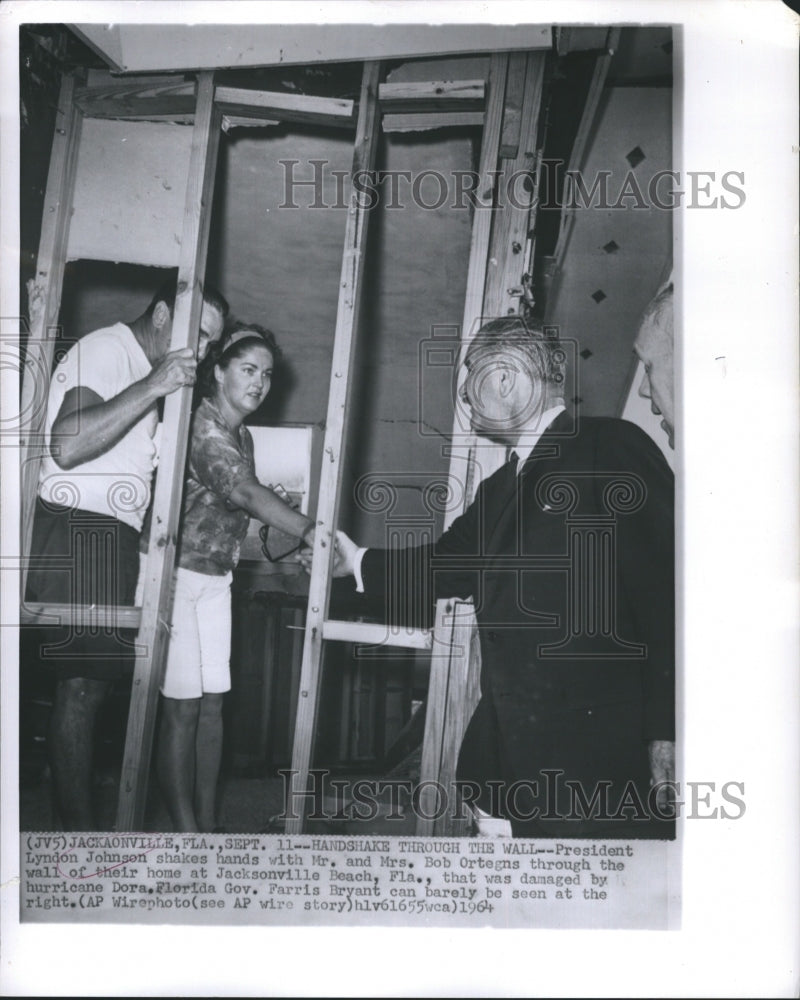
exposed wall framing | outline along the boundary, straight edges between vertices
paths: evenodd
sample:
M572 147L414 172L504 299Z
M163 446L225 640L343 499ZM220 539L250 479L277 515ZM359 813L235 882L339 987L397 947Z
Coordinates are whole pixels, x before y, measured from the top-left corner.
M80 88L67 76L59 103L59 126L53 148L37 274L45 289L44 310L32 325L22 400L27 415L23 475L23 553L29 550L45 409L42 390L48 383L69 235L74 177L83 117L112 118L130 122L192 122L191 144L178 259L180 281L170 348L195 347L201 302L200 285L208 246L211 202L220 131L227 124L283 122L317 123L355 130L352 174L373 168L381 123L387 132L483 124L477 207L474 213L461 343L465 347L486 315L507 302L508 288L518 281L520 254L513 247L528 237L529 213L492 210L499 157L502 171L531 165L535 149L545 54L514 55L492 54L487 81L380 84L380 64L365 63L358 110L353 101L216 86L211 73L199 73L197 86L168 77ZM23 621L100 622L140 628L117 817L118 830L142 827L158 691L166 657L170 579L174 562L189 420L190 392L184 389L166 398L160 462L154 497L153 526L142 608L23 608ZM337 522L353 358L357 334L369 213L353 190L349 194L314 550L294 741L292 794L306 789L316 724L324 641L387 642L384 627L328 619L334 529ZM388 637L390 645L433 650L422 779L452 780L461 737L476 702L479 656L471 605L440 601L433 633L412 630ZM477 441L460 427L456 416L449 475L466 482L465 505L474 491ZM455 826L420 820L419 833L457 833ZM302 817L287 826L289 832L302 830Z

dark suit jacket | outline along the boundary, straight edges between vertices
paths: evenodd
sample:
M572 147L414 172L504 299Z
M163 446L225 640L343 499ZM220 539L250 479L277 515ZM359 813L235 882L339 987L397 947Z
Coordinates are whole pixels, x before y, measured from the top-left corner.
M648 740L674 740L674 599L673 476L657 446L634 424L610 418L575 418L564 412L551 423L517 477L505 466L481 484L473 503L433 545L399 551L367 550L362 567L366 594L383 598L384 616L429 626L436 597L473 597L476 608L482 652L481 699L462 743L458 778L475 782L482 788L479 804L487 811L510 818L515 836L673 836L672 826L648 821L647 799L649 786ZM592 809L592 795L599 790L598 805Z

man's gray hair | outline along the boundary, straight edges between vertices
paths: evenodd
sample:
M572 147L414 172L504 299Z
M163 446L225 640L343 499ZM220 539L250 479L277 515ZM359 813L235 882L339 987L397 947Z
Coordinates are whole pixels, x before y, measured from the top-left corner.
M467 361L478 351L485 351L494 354L506 354L512 350L520 352L529 363L531 376L540 382L545 383L554 390L563 393L566 373L566 351L558 339L556 327L548 328L534 321L527 321L520 316L514 315L491 320L483 325L470 343L467 352Z
M663 329L668 329L672 335L673 325L674 284L671 280L667 285L660 289L648 304L644 312L641 323L651 322L656 326Z

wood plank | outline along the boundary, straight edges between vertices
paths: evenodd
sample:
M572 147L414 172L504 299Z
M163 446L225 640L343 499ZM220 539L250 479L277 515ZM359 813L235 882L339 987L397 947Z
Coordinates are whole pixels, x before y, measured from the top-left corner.
M86 117L104 119L116 119L132 121L152 121L188 124L194 121L195 97L173 96L169 95L164 97L143 98L138 97L126 98L85 99L80 103Z
M83 110L87 107L91 108L92 102L97 100L133 98L152 98L162 96L186 96L196 98L196 81L173 75L140 75L121 78L105 74L100 75L97 70L90 70L86 85L75 89L74 98L77 105Z
M116 118L128 120L139 120L185 122L193 120L196 101L194 82L162 76L111 83L107 85L82 87L75 91L75 102L86 118Z
M195 93L195 82L194 78L187 80L184 75L174 73L146 73L126 74L122 76L117 72L113 73L109 70L95 67L87 70L85 80L85 89L112 88L151 88L175 86L187 86L191 87L191 93Z
M81 127L81 116L73 101L75 78L66 74L62 80L55 120L55 127L43 211L42 225L34 281L41 287L42 297L39 308L33 309L26 347L20 403L21 519L20 553L22 557L21 594L25 593L36 497L41 460L45 448L44 431L51 371L59 316L75 174Z
M467 346L479 327L483 314L483 303L486 269L493 214L491 210L494 196L494 179L492 174L497 164L508 63L508 56L503 53L494 53L491 58L488 82L488 93L479 170L479 182L475 195L476 200L472 228L465 300L461 329L462 348L461 359L465 356ZM464 503L461 509L448 509L445 514L445 529L468 506L474 495L474 478L471 474L473 465L471 460L475 447L475 436L471 433L467 416L462 407L456 404L450 450L449 481L456 479L464 484ZM460 363L457 375L457 386L459 393L465 377L463 367Z
M567 170L578 170L583 166L586 150L594 125L605 84L612 60L619 43L620 28L610 28L608 36L608 50L598 57L596 61L581 119L574 143Z
M464 81L402 82L381 84L379 88L379 102L383 112L408 112L474 110L482 109L485 98L485 81L480 79Z
M233 128L241 127L250 128L262 128L279 125L281 123L276 119L260 118L248 116L222 114L221 127L226 134Z
M170 613L170 588L182 494L192 391L188 386L165 398L163 435L154 498L149 552L146 562L141 626L137 641L143 651L136 658L117 813L117 830L142 829L159 688L164 670L168 641L166 622ZM188 176L171 349L196 348L202 302L200 283L205 270L211 214L211 204L219 143L221 112L215 107L213 74L205 73L198 78L197 104Z
M354 119L341 116L329 116L325 114L305 113L301 111L287 110L275 107L266 107L262 109L249 104L243 104L221 103L220 108L224 115L236 118L247 118L254 121L261 117L267 126L275 121L338 128L349 131L353 131L355 127Z
M518 155L525 81L526 73L526 53L512 53L509 57L509 64L503 115L503 120L499 151L500 158L514 158Z
M103 628L114 628L138 630L141 620L141 609L133 606L113 606L48 604L27 602L20 606L20 621L21 625L66 626L85 626Z
M432 112L389 114L384 115L382 121L382 132L389 133L420 132L443 128L466 127L481 127L484 122L484 113L480 111L451 111L447 112Z
M430 631L419 629L403 629L393 630L387 625L362 622L330 620L324 620L322 627L323 640L330 640L402 648L430 649L432 644L432 635Z
M349 406L353 355L361 303L366 241L370 214L352 186L349 195L331 371L331 376L317 511L317 523L309 588L309 600L293 751L289 809L290 818L307 786L320 691L323 624L326 618L329 601L334 532L336 527L342 476L342 453ZM378 139L378 114L377 95L380 67L377 62L364 65L351 177L374 168ZM287 819L287 832L301 832L303 825L303 816Z
M281 666L279 659L279 636L284 609L276 602L266 609L263 645L263 667L261 671L261 692L257 747L257 757L262 764L266 761L268 753L275 673Z
M480 651L474 611L470 603L441 599L437 603L420 775L420 806L416 827L417 836L454 836L467 834L470 822L458 819L455 783L458 757L465 732L480 697ZM444 795L447 801L447 810L440 816L436 816Z
M355 108L353 100L271 92L221 86L216 88L216 101L223 113L240 116L273 118L283 121L323 124L351 128L355 125L354 114Z
M499 317L519 310L528 233L530 209L533 203L533 173L536 163L538 125L541 107L546 56L540 52L527 55L519 142L516 157L502 162L501 188L506 199L500 211L496 212L491 240L484 298L484 312L487 317ZM526 187L524 177L529 179Z
M434 649L431 660L420 771L420 783L439 781L448 686L454 622L452 613L453 601L443 599L437 601L434 625ZM425 787L420 797L420 806L416 821L416 836L432 836L434 829L433 813L436 805L433 789Z
M448 810L434 821L434 836L468 835L471 820L458 818L457 807L458 803L455 784L458 758L465 733L480 698L481 657L477 621L471 605L455 602L455 624L452 631L448 681L444 717L441 726L441 749L437 781L448 795Z
M117 69L127 72L153 72L270 66L441 56L448 54L551 48L553 31L549 24L393 24L388 31L385 24L334 24L326 17L316 24L226 24L222 31L219 24L153 24L119 23L115 24L83 23L70 25Z
M434 786L423 785L416 835L468 833L468 823L456 820L452 815L457 758L466 727L477 703L480 672L480 658L474 610L471 604L438 601L437 609L420 780L438 782L448 800L445 814L437 819ZM485 314L484 302L493 213L489 209L493 201L491 173L497 167L509 64L508 55L494 54L490 65L489 91L481 152L479 194L482 201L475 207L465 301L461 333L461 361ZM464 481L462 511L474 498L478 441L470 431L467 415L456 403L450 457L449 478ZM499 465L504 457L499 448L484 442L480 454L481 465ZM445 514L445 528L449 526L461 511L453 510ZM457 375L458 399L465 372L460 363ZM443 644L447 644L447 655L439 653ZM455 606L459 609L458 619L452 614Z
M620 28L613 28L609 30L607 52L597 57L584 108L567 168L567 174L573 174L583 167L587 147L595 125L606 80L614 54L618 47L620 34ZM569 206L566 189L561 217L559 233L553 256L554 260L553 269L557 280L571 236L578 208Z

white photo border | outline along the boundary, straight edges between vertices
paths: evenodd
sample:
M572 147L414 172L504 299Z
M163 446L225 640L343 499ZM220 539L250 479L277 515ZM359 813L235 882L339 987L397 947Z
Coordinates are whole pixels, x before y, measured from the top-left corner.
M9 2L0 8L2 142L0 317L18 317L18 25L27 21L265 21L493 22L682 24L683 80L675 83L684 143L673 155L684 171L743 171L746 203L736 211L685 209L676 214L676 259L682 329L677 479L684 499L682 546L683 691L679 691L685 756L681 770L688 780L745 782L746 815L737 821L693 821L682 824L682 927L669 932L509 930L170 927L18 925L16 636L13 628L2 628L2 898L2 992L23 994L305 995L407 995L788 996L797 994L800 880L798 797L798 486L797 19L779 1L600 2L458 3L158 4ZM3 508L19 493L13 449L2 448ZM1 573L3 622L17 601L14 573ZM2 518L3 564L16 547L14 518ZM1 368L3 407L17 397L16 373Z

